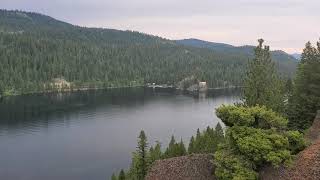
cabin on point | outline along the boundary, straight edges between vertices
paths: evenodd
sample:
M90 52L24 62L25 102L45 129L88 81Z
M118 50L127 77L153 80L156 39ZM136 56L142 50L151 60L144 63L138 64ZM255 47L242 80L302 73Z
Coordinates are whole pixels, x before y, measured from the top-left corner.
M199 85L199 91L202 92L207 90L208 89L207 84L206 82L202 81L200 81L198 87Z
M56 78L52 79L52 84L51 82L50 86L55 88L56 89L61 89L70 88L71 86L71 84L63 78Z

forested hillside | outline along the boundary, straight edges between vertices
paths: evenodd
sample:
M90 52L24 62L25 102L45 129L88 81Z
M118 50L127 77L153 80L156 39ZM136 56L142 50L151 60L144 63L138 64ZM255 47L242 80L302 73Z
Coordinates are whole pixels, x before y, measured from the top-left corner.
M251 59L254 57L254 50L255 46L251 46L247 45L243 46L233 46L228 44L211 42L195 39L184 39L182 40L176 40L177 43L183 45L193 47L204 48L213 50L215 52L233 54L247 56ZM287 74L290 73L294 73L298 62L299 58L296 58L296 56L290 55L280 50L274 50L276 51L271 51L272 58L275 62L280 72L286 72L283 74L291 76L293 74Z
M242 76L245 71L246 64L251 55L244 53L231 53L227 51L214 51L210 49L182 45L166 39L136 32L94 28L87 28L76 26L56 20L50 17L34 13L0 10L0 94L15 94L43 91L54 78L63 78L69 82L75 87L85 86L98 87L109 87L143 85L150 82L160 84L175 84L187 77L193 76L200 80L204 80L208 82L209 87L216 87L233 85L237 86L242 85ZM280 72L286 76L292 76L296 63L289 61L282 61L283 56L276 56L276 62L284 62L279 64Z

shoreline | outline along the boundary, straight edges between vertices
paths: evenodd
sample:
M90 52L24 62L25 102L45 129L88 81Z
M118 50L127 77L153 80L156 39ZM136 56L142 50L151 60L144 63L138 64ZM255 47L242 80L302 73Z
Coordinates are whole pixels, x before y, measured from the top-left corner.
M82 88L84 87L78 88L72 88L56 90L40 91L31 92L23 93L19 93L7 95L0 95L0 98L10 97L17 96L27 95L40 94L60 93L75 92L85 91L96 90L113 89L130 88L146 87L142 85L139 86L127 86L109 87L104 87L86 88Z
M182 89L174 86L173 85L167 86L157 85L153 86L143 85L138 85L136 86L127 86L109 87L105 87L85 88L72 88L56 90L46 91L29 92L25 93L19 93L7 95L0 95L0 99L3 98L10 97L14 97L26 95L46 94L55 93L59 93L78 92L84 91L99 90L115 89L128 88L145 88L164 89L173 89L181 91L184 91L192 93L202 93L202 90L201 92L197 91L190 91L186 89ZM242 88L245 86L231 86L229 87L221 87L207 88L206 92L210 90L214 90L231 89Z

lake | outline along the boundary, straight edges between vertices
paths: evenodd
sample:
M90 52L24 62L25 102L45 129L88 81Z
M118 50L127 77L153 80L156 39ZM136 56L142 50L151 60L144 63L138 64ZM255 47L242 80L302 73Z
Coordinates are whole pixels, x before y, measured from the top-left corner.
M159 140L164 148L168 143L173 134L179 141L181 137L187 145L190 137L196 133L197 128L204 129L208 126L214 127L219 121L213 110L223 104L230 104L239 101L239 90L234 89L222 90L212 90L206 94L192 95L177 92L173 89L129 88L67 93L42 94L8 97L0 99L0 179L29 180L92 180L109 179L113 172L119 172L121 168L128 168L131 161L131 152L135 151L138 133L143 129L146 133L150 145L154 144Z

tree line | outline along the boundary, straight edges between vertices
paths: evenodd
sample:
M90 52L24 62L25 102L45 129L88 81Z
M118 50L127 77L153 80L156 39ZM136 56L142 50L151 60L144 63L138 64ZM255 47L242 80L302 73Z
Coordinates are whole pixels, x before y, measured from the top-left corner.
M143 180L154 162L158 160L182 156L194 153L214 153L218 148L218 144L224 142L224 133L222 127L220 123L218 123L215 128L211 128L208 126L202 133L198 128L196 135L191 137L187 148L181 138L180 142L176 140L174 136L172 136L170 141L168 147L163 150L160 142L156 142L155 146L149 146L145 132L142 130L138 137L138 144L135 152L133 152L131 165L130 170L126 171L122 169L118 175L113 174L111 178L113 180Z

